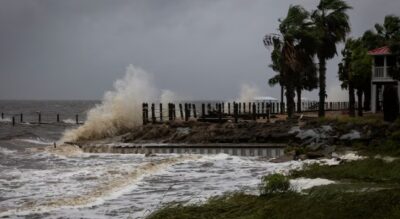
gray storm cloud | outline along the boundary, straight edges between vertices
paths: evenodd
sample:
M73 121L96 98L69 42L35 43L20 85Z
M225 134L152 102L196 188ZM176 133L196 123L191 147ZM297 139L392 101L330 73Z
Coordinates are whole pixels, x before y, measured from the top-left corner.
M122 78L128 65L132 63L154 73L155 83L158 88L172 90L181 95L197 99L227 99L235 97L240 91L242 84L254 84L265 95L279 97L279 88L270 88L266 80L276 74L267 66L270 62L269 51L263 47L261 40L266 33L276 32L279 18L284 17L290 4L301 4L308 9L314 8L318 0L264 0L244 1L240 0L172 1L140 1L72 0L67 1L57 0L1 0L0 8L0 99L100 99L105 91L110 89L117 78ZM398 13L400 1L396 0L377 1L373 0L352 0L348 2L355 8L350 13L353 31L352 36L358 36L378 22L382 22L385 15ZM339 57L330 61L328 65L328 91L332 91L329 98L343 96L338 91L337 68ZM317 99L316 91L305 95L312 99Z

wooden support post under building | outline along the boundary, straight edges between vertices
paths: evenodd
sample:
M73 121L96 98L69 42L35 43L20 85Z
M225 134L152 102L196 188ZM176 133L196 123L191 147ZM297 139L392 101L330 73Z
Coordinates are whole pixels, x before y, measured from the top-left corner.
M243 114L246 114L246 103L244 101L243 106Z
M202 103L202 107L201 114L202 117L205 117L205 105L206 104Z
M229 101L228 103L228 116L232 115L231 114L231 105Z
M257 118L259 118L260 112L260 103L257 103Z
M239 102L238 105L238 115L242 114L241 113L241 102Z

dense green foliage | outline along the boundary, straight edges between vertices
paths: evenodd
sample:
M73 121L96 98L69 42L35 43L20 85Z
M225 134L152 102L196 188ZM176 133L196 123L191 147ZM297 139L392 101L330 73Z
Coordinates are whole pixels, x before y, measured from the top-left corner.
M292 5L289 8L286 18L280 21L279 32L280 30L280 35L273 34L265 36L264 43L267 46L273 46L273 50L271 54L272 64L271 66L273 70L280 73L269 80L270 86L279 83L286 88L287 109L289 118L293 115L295 107L294 102L295 92L297 92L298 100L298 104L301 104L301 90L311 90L317 87L316 69L313 58L315 53L315 39L312 33L312 26L310 22L310 15L305 9L297 5Z
M289 179L288 177L281 174L273 174L265 176L262 178L262 182L260 187L260 191L261 195L268 195L276 193L281 193L286 192L289 190L290 184Z
M368 50L365 46L365 42L361 38L357 39L351 39L351 38L346 41L345 47L342 51L343 58L341 63L339 63L339 79L342 83L341 85L343 89L348 89L349 93L349 113L352 117L356 114L354 112L355 102L354 91L357 90L358 111L358 115L362 117L363 107L363 95L366 102L364 106L365 110L369 110L369 105L371 85L371 81L372 57L367 54Z

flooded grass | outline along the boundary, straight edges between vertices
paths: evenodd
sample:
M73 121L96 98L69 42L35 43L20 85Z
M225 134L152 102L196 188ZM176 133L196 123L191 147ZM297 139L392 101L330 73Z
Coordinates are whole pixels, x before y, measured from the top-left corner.
M311 178L325 178L337 181L339 183L311 188L300 193L290 191L283 193L273 193L260 196L235 193L213 198L206 203L195 205L181 205L177 204L168 206L150 215L149 219L173 219L226 218L240 219L277 218L400 218L400 189L399 185L400 179L400 161L396 160L389 162L382 159L367 159L348 162L335 166L325 166L311 165L302 170L293 171L289 177L294 178L302 177Z

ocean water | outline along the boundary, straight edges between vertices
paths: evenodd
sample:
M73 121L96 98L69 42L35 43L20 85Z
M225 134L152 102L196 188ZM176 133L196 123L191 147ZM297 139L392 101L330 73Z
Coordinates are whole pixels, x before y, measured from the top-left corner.
M61 138L63 132L67 129L78 128L74 123L76 113L84 121L86 111L99 102L93 101L0 101L0 113L4 112L6 116L0 123L0 217L11 218L144 218L149 214L162 206L172 202L195 203L204 202L209 197L233 191L240 190L257 195L260 180L263 175L275 172L285 172L295 168L300 168L303 163L295 161L281 164L271 163L264 159L253 157L237 157L224 154L210 155L157 155L153 157L146 157L142 155L118 154L94 154L82 153L60 154L51 150L53 143ZM10 121L10 116L24 112L24 123L18 123L13 127ZM42 113L42 120L48 124L35 124L38 110ZM58 112L62 117L63 123L55 123L55 116Z

